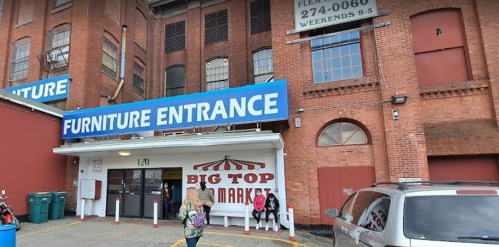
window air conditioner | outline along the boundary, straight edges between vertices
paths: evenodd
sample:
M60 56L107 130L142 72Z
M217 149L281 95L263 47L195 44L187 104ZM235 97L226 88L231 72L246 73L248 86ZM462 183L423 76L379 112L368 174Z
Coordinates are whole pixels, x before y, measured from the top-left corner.
M48 54L47 55L47 62L51 63L66 62L67 62L69 53L69 46L66 46L65 48L59 49L54 50Z

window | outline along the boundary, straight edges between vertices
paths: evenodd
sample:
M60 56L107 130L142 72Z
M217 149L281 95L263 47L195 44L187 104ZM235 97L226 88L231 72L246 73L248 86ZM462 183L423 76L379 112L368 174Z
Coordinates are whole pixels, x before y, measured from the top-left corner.
M49 33L50 40L49 41L49 50L47 54L47 61L49 64L51 69L59 68L67 66L69 61L69 52L70 34L71 32L69 24L65 24L51 30Z
M266 82L273 81L273 56L272 49L266 49L257 52L253 54L254 72L254 83L256 84Z
M387 221L389 213L390 202L390 197L385 194L377 192L360 192L357 198L353 207L352 213L354 220L358 226L363 227L372 231L383 231L386 226Z
M118 65L118 47L110 41L105 37L103 39L103 43L102 64L102 71L113 78L116 79L117 75Z
M145 84L144 80L145 76L145 68L136 62L134 62L134 70L133 83L134 87L133 88L134 92L142 96L144 96L145 88Z
M359 31L319 39L312 40L311 42L314 82L319 83L349 79L362 77L363 73L360 48L360 40Z
M224 58L219 58L206 63L206 91L211 91L225 89L229 87L228 74L228 59Z
M499 216L497 213L497 206L499 203L499 197L496 195L479 194L479 192L474 195L455 195L415 196L406 198L403 219L404 235L410 239L423 239L436 241L453 242L478 243L485 245L489 244L494 245L498 242L480 239L458 239L457 236L498 236L499 222ZM491 187L491 192L496 193L492 188L497 189L497 187ZM483 246L478 244L474 245L470 244L469 246ZM462 246L468 246L463 243Z
M363 130L356 125L348 122L337 122L330 125L323 130L319 137L318 146L330 146L343 145L364 144L368 144L368 139L366 135Z
M185 20L174 23L166 25L165 30L165 53L169 53L182 50L185 50Z
M64 4L67 3L71 2L71 0L54 0L54 7L56 7Z
M466 38L462 21L462 15L460 11L455 9L444 9L440 10L426 12L411 17L410 21L416 67L419 86L430 86L456 82L464 82L470 80L467 58L465 48L465 42Z
M210 44L228 40L228 10L227 9L216 12L205 15L205 44Z
M13 44L13 48L12 55L10 73L10 80L14 80L21 79L27 77L28 71L29 60L30 46L30 38L24 38L17 41Z
M353 194L349 197L349 198L344 204L341 209L339 213L339 217L343 218L346 222L350 222L351 220L351 211L352 205L354 200L357 195L357 193Z
M167 97L181 95L185 94L185 70L184 66L176 66L170 68L166 70L165 81L165 96Z
M251 28L251 34L255 34L263 32L270 31L271 29L270 6L270 0L257 0L250 3Z

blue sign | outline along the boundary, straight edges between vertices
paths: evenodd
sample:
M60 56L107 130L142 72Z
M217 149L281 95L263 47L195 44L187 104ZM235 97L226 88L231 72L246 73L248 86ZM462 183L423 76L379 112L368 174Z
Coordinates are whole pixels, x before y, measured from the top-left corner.
M143 131L176 129L231 124L283 120L288 119L288 97L286 80L279 81L209 92L192 94L111 106L66 112L63 116L62 133L63 139L124 133L135 133Z
M17 95L26 98L39 102L45 102L67 98L69 95L69 74L53 77L35 82L21 85L3 89L6 91Z

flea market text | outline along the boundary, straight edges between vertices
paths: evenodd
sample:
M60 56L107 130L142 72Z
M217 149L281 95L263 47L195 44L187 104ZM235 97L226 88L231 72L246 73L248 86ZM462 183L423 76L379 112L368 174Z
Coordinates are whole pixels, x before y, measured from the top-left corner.
M298 31L303 31L353 21L372 17L377 15L376 0L295 0L294 4L295 18L295 29Z
M286 80L275 82L189 95L179 96L99 108L75 111L64 114L63 121L63 138L70 138L122 133L131 133L150 130L160 130L220 125L224 124L245 123L263 121L282 120L288 118L287 86Z
M218 200L216 201L219 203L234 203L243 204L247 202L252 204L252 199L255 188L261 188L266 197L273 190L272 186L267 186L269 182L274 180L274 174L268 173L245 173L247 174L237 173L233 174L229 173L230 174L224 174L223 178L229 180L231 184L235 186L246 185L250 185L250 188L232 187L227 188L225 187L216 187L222 181L222 174L202 175L187 175L187 184L192 185L201 182L206 182L211 188L212 192Z

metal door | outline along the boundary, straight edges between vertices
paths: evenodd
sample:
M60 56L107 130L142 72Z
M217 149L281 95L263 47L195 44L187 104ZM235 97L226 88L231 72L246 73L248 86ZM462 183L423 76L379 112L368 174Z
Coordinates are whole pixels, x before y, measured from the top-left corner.
M108 170L108 179L107 198L106 215L111 216L115 216L116 208L116 199L119 198L120 200L120 206L119 215L123 215L123 203L121 202L123 199L124 187L123 182L124 184L124 170Z
M162 199L162 169L145 169L144 190L144 194L143 217L146 218L152 218L154 213L154 201L158 201L158 218L162 218L162 211L163 206Z
M119 169L108 171L108 184L107 199L106 214L110 216L114 216L116 211L116 199L120 198L120 207L119 212L120 216L133 217L141 217L142 188L142 170L140 169L129 170Z
M123 202L123 216L128 217L141 217L141 211L142 189L142 169L135 169L133 170L125 170L124 189L125 187Z

